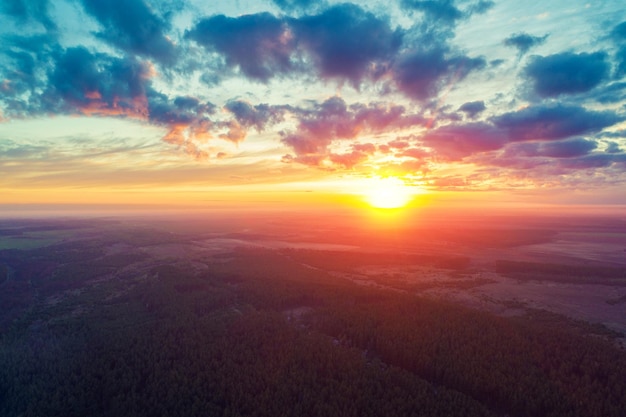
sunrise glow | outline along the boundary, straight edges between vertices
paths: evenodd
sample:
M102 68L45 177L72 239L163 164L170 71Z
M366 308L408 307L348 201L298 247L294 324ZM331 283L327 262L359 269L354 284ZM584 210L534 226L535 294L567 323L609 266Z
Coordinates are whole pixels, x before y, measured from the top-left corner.
M365 192L365 201L374 208L385 209L394 209L403 207L409 203L412 198L411 189L403 184L398 178L385 178L383 179L374 179L369 182L369 186Z

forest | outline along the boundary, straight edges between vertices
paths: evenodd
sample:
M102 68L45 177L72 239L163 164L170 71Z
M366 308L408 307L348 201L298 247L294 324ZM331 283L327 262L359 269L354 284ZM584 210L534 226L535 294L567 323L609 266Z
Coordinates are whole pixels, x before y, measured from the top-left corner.
M408 291L361 286L328 274L323 268L311 268L308 262L323 267L323 258L313 254L255 248L235 248L192 261L177 255L157 257L146 249L161 244L173 245L186 239L181 235L145 230L127 231L116 229L40 248L0 250L0 303L0 416L309 416L582 416L623 417L626 413L626 352L615 343L615 335L599 327L576 323L564 317L529 311L526 315L505 318L440 299L424 297ZM443 259L450 269L464 267L464 259ZM410 262L441 263L442 259L418 258ZM354 262L347 256L344 266Z

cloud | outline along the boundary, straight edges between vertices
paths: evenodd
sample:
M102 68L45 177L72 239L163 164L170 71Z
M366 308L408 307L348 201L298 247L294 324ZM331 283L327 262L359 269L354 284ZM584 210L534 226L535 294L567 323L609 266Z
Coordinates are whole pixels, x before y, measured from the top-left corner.
M206 102L202 102L197 98L189 96L181 96L177 97L172 100L164 94L156 92L150 89L147 96L148 109L147 118L153 124L166 126L169 130L163 139L167 142L181 146L184 145L188 150L192 148L192 142L195 140L205 140L210 138L213 125L210 117L215 111L215 107L212 103ZM195 150L191 153L197 153Z
M541 156L544 156L556 158L567 158L583 156L588 154L597 148L597 142L581 138L576 138L567 140L553 142L541 143L539 147L539 152Z
M0 54L0 92L7 106L7 112L17 116L16 111L20 104L20 99L26 95L36 95L46 88L45 70L49 68L52 56L58 55L60 48L57 43L56 34L47 33L33 36L3 36L2 40L4 48L0 53L5 55L3 60Z
M484 68L487 62L482 58L471 58L461 55L447 57L448 48L444 45L438 45L429 50L417 50L405 53L398 58L393 68L393 78L399 90L409 97L420 100L425 100L437 94L443 82L453 83L463 79L472 71Z
M614 27L610 35L616 42L626 42L626 21L624 21Z
M423 125L424 121L419 115L406 114L405 107L379 103L371 103L367 105L360 103L356 103L348 106L342 98L334 96L321 103L315 103L312 109L303 109L293 108L289 110L298 121L297 131L281 132L281 141L295 152L296 156L285 160L308 164L319 165L322 161L329 160L333 162L354 160L372 154L371 146L353 144L353 154L330 158L333 154L329 151L329 147L335 140L352 140L364 135L373 135L390 132L412 126ZM341 165L349 166L342 162Z
M218 52L225 57L227 65L238 68L243 74L249 78L261 81L265 81L278 74L285 73L294 69L294 65L291 60L291 55L296 45L291 32L284 20L278 18L268 13L258 13L260 14L244 15L236 18L218 15L202 19L190 30L185 33L185 37L193 40L208 50Z
M513 34L504 40L504 45L516 48L520 56L524 55L531 49L535 47L544 43L549 35L547 34L543 36L534 36L523 32L521 33Z
M436 1L428 0L424 1L418 0L402 0L400 4L406 10L423 12L427 19L433 19L449 23L453 23L464 16L462 12L456 6L454 0L446 0Z
M94 53L81 46L64 49L56 48L50 49L44 61L48 61L46 79L40 80L34 76L26 81L31 84L31 94L18 99L4 101L8 115L14 117L28 117L52 114L76 114L92 116L127 117L145 121L166 128L167 132L163 138L167 142L177 145L186 152L199 158L208 156L195 143L210 138L214 124L209 118L214 112L215 106L191 96L180 96L171 98L154 90L152 86L153 69L150 63L130 57L119 58L102 53ZM19 54L20 59L18 69L30 69L30 60Z
M17 143L13 141L4 139L6 140L0 140L0 159L7 159L11 160L22 159L26 159L45 158L48 154L48 147L36 145L25 144Z
M144 0L81 0L85 10L101 24L104 30L96 35L114 46L126 52L152 58L164 64L173 64L176 54L174 43L165 35L170 28L170 24L162 18L155 14Z
M504 130L511 141L548 140L562 139L578 135L595 133L622 120L615 113L608 111L591 111L579 106L556 104L558 105L540 105L528 107L521 110L496 116L491 119L496 126Z
M291 25L301 48L313 57L317 68L321 76L325 78L337 78L349 80L355 84L367 76L374 76L377 70L372 71L372 66L383 65L393 57L401 45L403 32L399 29L392 30L388 21L381 19L357 6L350 4L342 4L332 7L317 15L307 16L291 21Z
M486 0L480 0L470 4L467 8L463 10L458 7L455 0L401 0L400 5L403 9L411 12L415 11L423 13L426 20L433 20L438 24L454 25L458 20L466 18L474 14L480 14L484 13L494 6L495 2Z
M404 156L420 160L430 156L430 153L420 148L410 148L402 151L399 155L400 156Z
M486 109L484 101L473 101L471 102L467 102L459 107L459 111L466 113L469 118L474 118Z
M619 78L626 76L626 45L620 48L616 54L617 67L615 73L616 77Z
M331 162L342 167L350 169L359 164L369 159L369 154L355 150L349 153L339 154L330 154L329 158Z
M620 78L626 76L626 20L614 27L610 34L610 36L614 42L618 47L616 54L615 53L616 64L615 77Z
M609 66L606 53L602 52L576 54L571 52L564 52L546 57L538 56L533 57L525 69L526 76L530 78L533 83L534 92L541 97L555 97L565 94L576 94L586 92L594 88L609 76Z
M366 154L371 155L375 153L377 148L374 144L370 143L366 143L360 144L362 143L357 143L352 145L352 149L355 151L361 152Z
M617 103L622 101L626 99L626 82L614 82L607 84L603 85L597 88L593 91L592 98L598 102L604 104Z
M351 139L362 133L377 133L402 127L421 121L421 118L405 115L405 108L401 106L387 105L380 103L373 103L366 105L359 103L348 106L342 98L334 96L316 105L312 111L304 110L294 110L299 120L298 131L312 137L323 139Z
M580 158L565 159L560 161L559 165L564 168L572 170L596 169L609 167L615 163L626 163L626 154L622 153L618 154L601 153L603 154L597 154L587 155Z
M386 144L390 147L389 148L395 149L399 149L401 150L410 147L410 143L408 141L400 139L396 139L394 140L389 142Z
M380 66L384 67L399 49L402 39L402 30L392 30L388 21L381 19L357 6L350 4L340 4L327 9L317 15L306 15L299 18L280 18L268 13L263 13L233 17L218 15L203 19L184 35L211 51L216 51L224 56L229 66L239 68L243 74L249 78L264 82L277 75L304 70L305 63L312 62L313 68L321 77L347 80L356 85L365 77L376 77L380 72Z
M448 125L429 131L419 139L422 144L434 150L436 155L443 160L452 161L457 161L476 153L496 150L502 148L507 142L507 138L504 131L490 124L481 122L479 123L470 123L459 125Z
M615 142L609 142L607 147L606 150L607 153L618 153L622 152L622 151L619 144Z
M247 128L253 127L259 132L263 131L267 125L277 123L282 121L285 113L285 108L276 106L271 106L267 104L252 105L247 102L239 100L230 100L225 104L224 108L233 114L239 124Z
M517 157L521 156L526 157L571 158L585 156L597 148L597 142L581 138L575 138L573 139L550 142L539 142L515 143L506 148L505 155Z
M17 19L22 22L26 22L31 19L40 22L47 30L52 31L56 30L57 26L52 20L49 13L50 4L48 0L3 0L0 4L0 11Z
M77 111L84 114L117 115L133 116L142 118L147 115L146 89L148 80L152 74L151 66L131 58L116 58L101 54L93 54L83 47L69 48L58 57L54 70L50 73L48 78L49 88L43 95L43 101L47 109L55 112L64 113Z

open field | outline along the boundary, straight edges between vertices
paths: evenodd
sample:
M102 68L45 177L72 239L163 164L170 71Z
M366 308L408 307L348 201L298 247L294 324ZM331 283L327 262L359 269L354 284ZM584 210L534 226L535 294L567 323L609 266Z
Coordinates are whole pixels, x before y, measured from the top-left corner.
M355 409L340 412L360 416L368 409L387 415L389 407L399 407L396 415L536 415L621 416L626 409L622 374L626 371L626 263L617 252L626 235L622 221L586 220L584 233L574 220L534 219L528 222L461 219L410 225L364 225L350 218L315 219L315 228L306 217L260 215L256 216L176 220L171 219L7 220L0 223L1 239L49 237L47 244L0 249L0 366L7 371L0 381L0 392L10 392L0 403L2 415L21 415L26 410L74 409L105 416L111 406L108 398L116 398L121 410L141 404L136 415L151 415L168 395L162 387L183 387L177 407L166 414L195 415L193 403L221 415L225 409L247 410L277 407L274 396L241 395L269 388L285 397L285 408L296 403L294 391L310 395L311 407L327 403L340 410L346 395L356 395ZM564 241L573 242L579 250L571 253ZM43 391L31 384L35 374ZM94 393L109 392L100 401ZM571 401L582 395L589 401ZM335 384L333 392L321 388Z

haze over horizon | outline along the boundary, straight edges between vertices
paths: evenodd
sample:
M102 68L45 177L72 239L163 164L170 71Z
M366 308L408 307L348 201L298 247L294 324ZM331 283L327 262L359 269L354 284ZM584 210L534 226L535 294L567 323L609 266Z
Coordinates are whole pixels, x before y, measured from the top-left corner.
M626 9L621 1L558 1L526 3L482 0L321 2L308 0L239 1L151 0L11 0L0 4L0 205L7 209L99 206L227 208L330 206L355 205L374 188L389 189L389 178L405 187L404 193L416 196L413 205L458 207L606 206L626 204Z

